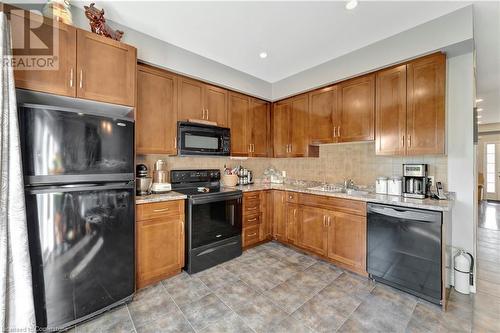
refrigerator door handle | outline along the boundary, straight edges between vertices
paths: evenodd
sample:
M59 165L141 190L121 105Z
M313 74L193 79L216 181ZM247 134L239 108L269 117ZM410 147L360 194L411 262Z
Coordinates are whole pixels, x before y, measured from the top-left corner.
M53 186L49 186L29 188L26 189L26 192L30 194L38 194L58 192L66 192L89 191L99 191L121 189L131 189L135 188L134 181L123 183L116 183L94 184L79 184L71 185Z

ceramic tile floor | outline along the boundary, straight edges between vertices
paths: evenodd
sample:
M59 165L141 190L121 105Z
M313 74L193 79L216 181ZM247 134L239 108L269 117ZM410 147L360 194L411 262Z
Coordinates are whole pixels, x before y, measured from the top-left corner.
M444 312L437 306L394 289L342 270L333 265L286 247L275 242L271 242L246 251L241 257L193 276L183 273L138 292L133 302L74 328L76 332L300 332L472 332L498 332L500 328L497 323L500 312L500 301L486 293L474 298L452 292L448 311Z

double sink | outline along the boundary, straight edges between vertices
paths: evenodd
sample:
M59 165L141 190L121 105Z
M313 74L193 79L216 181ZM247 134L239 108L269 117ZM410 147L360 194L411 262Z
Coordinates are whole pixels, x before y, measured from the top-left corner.
M344 193L348 195L358 196L362 196L367 195L371 192L367 191L358 189L360 188L352 187L347 187L340 185L327 184L323 184L318 186L307 188L308 190L315 191L330 193Z

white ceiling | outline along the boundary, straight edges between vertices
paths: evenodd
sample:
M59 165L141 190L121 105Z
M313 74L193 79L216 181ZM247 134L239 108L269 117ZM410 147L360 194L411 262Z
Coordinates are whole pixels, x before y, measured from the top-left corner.
M223 2L115 1L98 1L95 6L106 9L106 17L114 21L200 55L272 83L312 67L466 6L471 2L457 1L360 1L358 7L352 11L345 10L345 1L303 2L290 1L270 2L245 2L241 1ZM498 63L500 56L499 20L500 14L499 2L475 2L476 19L475 23L477 58L478 97L484 95L483 122L500 121L500 78L500 70ZM268 57L264 60L258 56L261 51L268 52Z

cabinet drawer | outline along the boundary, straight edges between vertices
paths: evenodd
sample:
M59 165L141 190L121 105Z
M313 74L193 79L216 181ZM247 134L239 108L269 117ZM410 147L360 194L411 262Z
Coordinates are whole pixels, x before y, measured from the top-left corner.
M244 228L260 224L261 222L261 220L260 213L256 214L250 215L244 215L243 220L243 228Z
M366 203L361 201L352 200L325 196L305 194L299 194L299 203L303 205L314 206L327 209L338 211L361 216L366 216Z
M244 201L244 205L243 203L244 209L244 214L249 214L247 215L258 213L260 212L260 204L261 204L260 200L247 200L249 201Z
M260 240L260 229L258 225L255 226L247 227L243 229L243 246L247 246L256 243Z
M183 214L184 204L184 200L175 200L177 201L172 201L149 203L137 205L136 209L137 219L138 221L150 219L160 217L177 217Z
M251 192L247 192L243 193L243 197L244 201L260 200L260 197L261 191L253 191Z
M298 193L292 192L286 192L286 201L290 203L297 203L298 201L298 197L299 197Z

